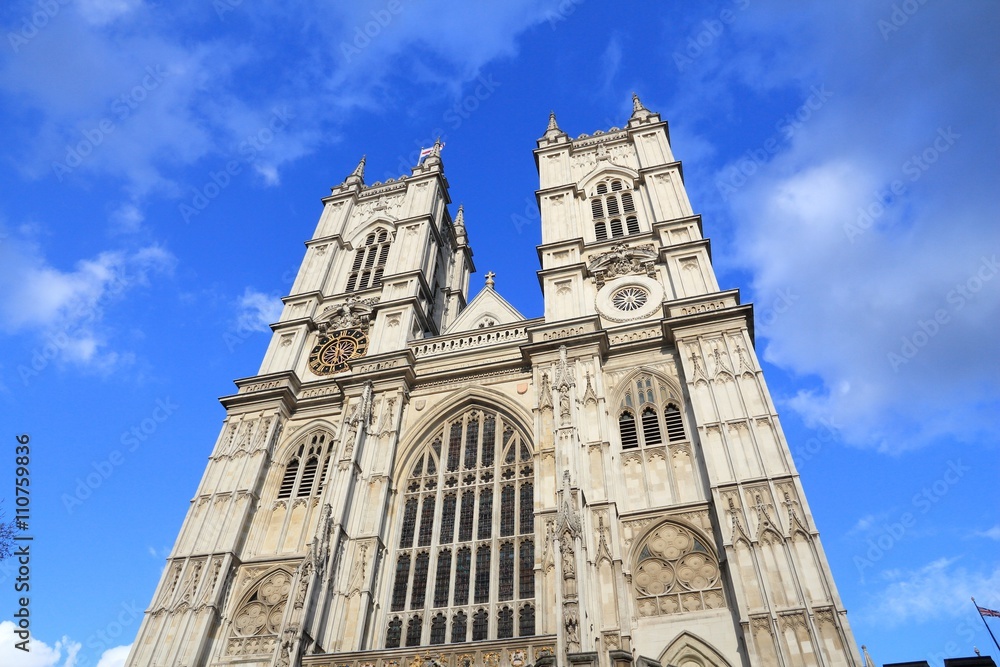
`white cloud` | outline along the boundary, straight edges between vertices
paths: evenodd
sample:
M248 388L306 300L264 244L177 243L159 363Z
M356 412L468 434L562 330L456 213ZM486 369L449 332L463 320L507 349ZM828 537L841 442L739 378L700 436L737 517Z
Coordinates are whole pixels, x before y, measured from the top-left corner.
M105 341L101 325L106 307L123 297L128 290L148 284L149 275L170 273L176 261L170 252L158 246L148 246L131 251L119 250L102 252L95 257L78 261L72 270L63 270L48 264L37 244L23 237L9 237L0 247L0 329L8 333L33 332L58 348L62 359L108 369L128 357L104 350Z
M102 655L97 664L97 667L123 667L128 657L131 645L120 646L106 650Z
M29 646L30 650L26 652L16 648L16 644L24 640L14 633L19 629L12 621L2 621L0 625L0 664L16 667L73 667L76 663L77 655L81 648L81 644L64 637L51 646L31 636Z
M805 120L777 131L777 151L749 145L762 159L743 156L719 170L714 181L733 186L710 193L715 200L726 197L735 228L734 254L719 261L751 271L757 328L766 359L800 376L818 379L817 387L784 400L813 424L822 419L840 425L846 441L896 452L945 439L971 441L982 435L1000 399L1000 383L993 371L1000 362L998 347L989 344L1000 316L1000 231L994 182L1000 145L991 108L965 103L981 90L1000 87L1000 76L978 53L1000 57L1000 49L977 13L988 6L927 7L886 45L876 27L880 7L858 4L847 12L804 5L778 22L768 8L743 14L731 28L754 46L732 55L721 41L716 50L721 64L708 74L707 91L747 85L759 90L801 90L789 114L806 108ZM852 33L852 59L841 58L842 35ZM780 304L781 294L792 294L788 308ZM902 194L885 196L895 181ZM874 211L871 224L859 210ZM741 180L736 175L740 167L751 174Z
M143 4L140 0L76 0L81 14L90 24L103 25L130 13Z
M948 617L967 615L970 611L970 598L975 596L980 604L988 606L1000 602L1000 565L991 571L977 572L954 566L960 560L956 558L941 558L914 570L889 570L882 573L887 586L873 595L873 603L860 612L865 621L874 624L893 627L909 621L920 622Z
M1000 541L1000 524L999 524L984 531L976 531L976 536L982 537L994 540Z
M238 309L236 321L236 329L242 332L255 331L270 332L269 325L279 319L283 305L279 297L259 292L248 287L240 298L238 304Z

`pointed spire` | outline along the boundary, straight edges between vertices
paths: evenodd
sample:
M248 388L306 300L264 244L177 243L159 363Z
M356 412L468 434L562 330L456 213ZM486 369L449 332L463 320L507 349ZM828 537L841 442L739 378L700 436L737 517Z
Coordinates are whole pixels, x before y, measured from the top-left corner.
M351 175L356 176L363 179L364 175L364 170L366 162L366 155L363 155L358 164L354 170Z
M556 140L561 137L565 137L567 136L558 125L554 111L550 111L550 113L546 130L542 137L545 140Z
M355 168L345 179L343 185L347 186L356 185L364 185L364 170L366 162L366 157L364 154Z
M865 645L862 645L863 655L865 663L865 667L877 667L869 654Z
M643 105L638 96L635 92L632 93L633 111L633 115L641 111L648 111Z
M455 218L453 224L456 240L459 245L467 245L467 234L464 221L464 205L460 204Z

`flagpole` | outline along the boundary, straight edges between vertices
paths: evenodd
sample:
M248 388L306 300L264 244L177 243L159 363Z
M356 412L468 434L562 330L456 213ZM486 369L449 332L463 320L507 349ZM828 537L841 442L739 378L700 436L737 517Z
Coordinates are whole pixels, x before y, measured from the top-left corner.
M971 598L973 602L976 607L981 619L986 627L998 650L1000 650L1000 643L997 642L997 640L985 619L980 609L974 598Z

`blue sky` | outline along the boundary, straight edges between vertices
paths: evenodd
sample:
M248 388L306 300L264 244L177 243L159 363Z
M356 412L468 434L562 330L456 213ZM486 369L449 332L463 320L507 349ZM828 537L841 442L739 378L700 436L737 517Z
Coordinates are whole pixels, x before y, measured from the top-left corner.
M232 379L253 375L320 211L319 199L367 154L368 183L409 172L419 149L440 134L454 204L463 203L478 274L496 271L498 290L528 317L541 314L535 246L540 240L532 149L552 109L571 136L625 124L632 90L667 120L695 210L703 214L720 284L755 302L757 345L856 637L879 663L989 652L990 641L968 598L1000 608L998 453L1000 279L998 211L1000 8L993 2L845 2L602 3L595 0L508 0L502 3L421 2L285 3L278 7L234 0L157 4L136 0L6 2L0 12L0 120L5 131L0 157L0 396L3 507L11 512L15 434L32 437L32 654L13 651L10 622L0 624L0 663L17 665L107 667L123 663L225 415L215 398L233 392ZM0 567L0 619L10 619L15 599L9 561Z

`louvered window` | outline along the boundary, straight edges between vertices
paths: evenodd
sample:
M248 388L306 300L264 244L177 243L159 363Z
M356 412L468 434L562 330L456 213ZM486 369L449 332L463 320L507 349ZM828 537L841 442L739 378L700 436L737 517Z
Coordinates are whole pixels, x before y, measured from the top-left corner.
M620 180L612 180L610 184L610 191L608 182L602 182L597 185L590 202L592 214L595 224L594 229L596 241L600 242L612 238L617 238L640 233L639 224L636 215L628 215L624 222L616 216L623 214L634 214L636 211L633 193L625 189L629 186Z
M319 494L322 490L325 476L329 461L329 452L326 445L327 433L321 432L307 436L307 440L296 448L291 458L286 465L277 494L277 499L286 499L294 497L306 497Z
M347 281L346 292L359 291L379 286L386 266L392 241L387 230L381 229L368 235L365 239L363 245L355 249L355 255Z
M663 444L665 435L668 442L684 441L686 437L681 411L674 402L676 394L669 392L662 381L655 381L651 375L643 373L638 376L634 385L626 392L621 401L619 417L619 431L623 450L643 446L654 446ZM636 408L641 418L636 420L635 413Z

